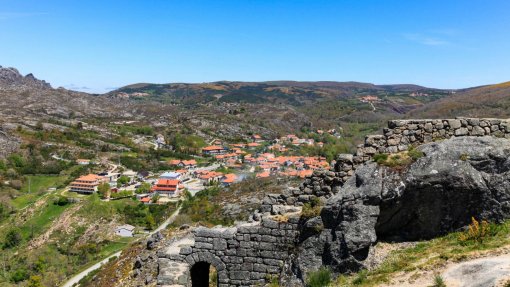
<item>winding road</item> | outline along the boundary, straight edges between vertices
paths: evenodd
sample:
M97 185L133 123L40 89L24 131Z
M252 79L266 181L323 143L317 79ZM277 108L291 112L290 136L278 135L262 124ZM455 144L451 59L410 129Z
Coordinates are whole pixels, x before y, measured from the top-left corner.
M85 277L92 272L100 268L111 259L117 257L121 255L122 251L120 251L111 255L90 267L76 275L72 277L72 278L62 285L62 287L71 287L76 284ZM177 210L166 220L157 228L146 235L136 240L141 240L165 229L175 220L181 209L180 205Z
M71 287L75 284L76 284L90 273L98 269L112 258L118 257L120 256L122 251L116 252L118 253L113 254L99 262L90 267L78 274L73 277L63 285L61 286L64 287Z

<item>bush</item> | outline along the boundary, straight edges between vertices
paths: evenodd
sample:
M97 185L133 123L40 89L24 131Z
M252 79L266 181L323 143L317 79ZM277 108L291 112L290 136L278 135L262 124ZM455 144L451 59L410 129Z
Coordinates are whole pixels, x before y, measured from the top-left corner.
M20 244L22 240L22 236L19 230L17 229L10 229L5 236L4 247L5 248L11 248L16 246Z
M27 287L44 287L42 283L42 279L41 276L33 275L34 276L30 276L29 281Z
M324 287L328 286L331 282L331 271L325 267L321 267L320 269L314 272L309 273L307 277L308 277L306 284L307 287Z
M11 276L11 281L15 283L19 283L20 282L28 279L29 278L29 274L27 270L22 268L23 269L17 269Z
M151 184L146 182L142 183L140 187L135 190L136 195L137 194L140 194L149 193L149 192L151 188Z
M304 204L302 208L301 217L306 219L316 217L320 215L322 208L322 207L318 198L315 198L315 199L311 201Z
M111 199L115 199L128 197L132 196L132 192L130 191L124 190L126 191L120 191L116 193L112 193L110 196Z
M70 203L68 198L63 196L59 196L54 202L54 204L60 206L64 206Z
M355 285L359 285L364 284L368 277L368 271L366 270L361 270L356 277L352 282Z
M496 225L490 224L487 221L483 220L481 222L477 221L473 216L472 219L472 223L469 225L467 230L459 235L459 240L463 243L475 242L476 243L483 243L487 239L494 236L499 232L499 228Z

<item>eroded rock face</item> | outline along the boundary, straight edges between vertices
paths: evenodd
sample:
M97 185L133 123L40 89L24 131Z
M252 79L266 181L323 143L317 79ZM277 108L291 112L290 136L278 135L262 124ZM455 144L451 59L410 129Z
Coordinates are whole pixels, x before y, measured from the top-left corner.
M347 180L339 192L329 199L322 211L320 218L314 218L305 223L307 230L317 230L301 240L294 264L294 274L304 274L322 265L327 265L337 272L356 271L370 263L371 246L378 240L390 240L397 241L427 239L461 228L469 224L471 217L493 221L499 221L510 218L510 140L488 137L461 137L424 145L419 148L426 154L404 170L399 171L370 162L358 168L353 176ZM309 225L316 225L315 229Z

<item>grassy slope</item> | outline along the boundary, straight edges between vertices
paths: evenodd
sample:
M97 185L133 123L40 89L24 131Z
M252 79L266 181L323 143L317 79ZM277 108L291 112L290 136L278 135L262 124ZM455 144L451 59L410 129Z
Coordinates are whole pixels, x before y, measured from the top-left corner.
M42 275L44 286L53 286L59 284L72 275L92 265L99 260L108 256L126 247L133 239L113 237L112 233L113 227L124 223L125 218L121 211L127 205L135 207L139 204L131 199L124 199L106 202L102 201L96 196L81 197L82 201L78 203L61 206L54 204L54 199L63 194L60 189L54 192L33 192L34 196L27 200L19 200L18 207L27 207L19 210L8 219L0 227L0 234L5 234L13 228L19 230L22 239L19 245L14 248L1 250L3 262L6 272L0 272L0 286L13 286L18 284L13 281L13 275L18 269L30 275ZM44 190L66 179L66 177L44 176L33 176L32 181L32 190ZM22 195L22 199L28 198L31 194ZM171 213L174 208L169 208L167 212ZM156 221L164 220L156 216ZM34 247L34 242L42 242ZM2 243L5 237L1 236L0 240Z
M440 272L442 267L449 263L456 262L460 262L477 256L488 251L497 249L510 244L510 220L500 225L490 225L493 231L493 235L487 235L481 243L475 240L462 240L462 236L467 232L456 232L428 241L419 242L412 247L394 251L388 256L380 266L371 271L363 271L359 273L348 276L341 276L333 286L376 286L386 283L391 283L393 278L406 273L410 275L410 280L417 280L423 270Z
M65 181L67 177L63 176L56 176L38 175L33 176L27 176L27 179L21 190L22 195L12 200L13 206L18 209L21 209L29 205L34 203L39 198L44 195L47 190L51 187L55 187L61 184ZM30 182L30 193L29 190L29 180Z

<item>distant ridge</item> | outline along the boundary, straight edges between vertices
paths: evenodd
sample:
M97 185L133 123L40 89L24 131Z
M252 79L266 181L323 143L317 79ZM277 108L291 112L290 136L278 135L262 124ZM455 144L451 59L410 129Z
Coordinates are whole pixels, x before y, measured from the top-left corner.
M51 90L51 85L45 81L37 79L31 72L25 76L21 75L16 68L8 67L4 67L0 66L0 85L3 86L20 87L45 88L50 88Z

